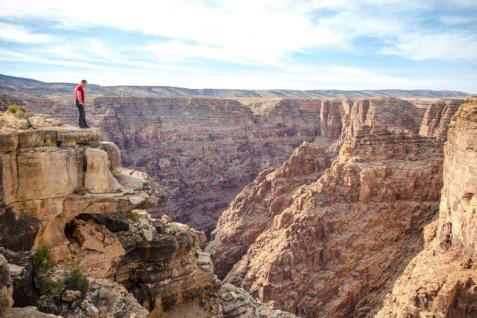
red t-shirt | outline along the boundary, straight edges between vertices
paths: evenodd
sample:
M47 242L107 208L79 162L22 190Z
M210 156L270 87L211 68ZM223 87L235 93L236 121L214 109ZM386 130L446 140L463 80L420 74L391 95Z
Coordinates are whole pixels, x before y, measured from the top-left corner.
M83 87L81 85L77 85L75 88L75 101L78 102L78 101L84 104L85 99L85 95ZM78 99L78 92L80 96L80 99Z

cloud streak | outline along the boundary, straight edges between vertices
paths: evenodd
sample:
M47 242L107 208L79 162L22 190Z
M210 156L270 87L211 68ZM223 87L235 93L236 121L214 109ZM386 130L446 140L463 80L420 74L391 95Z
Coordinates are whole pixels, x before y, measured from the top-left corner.
M53 42L58 39L54 36L49 34L45 34L32 31L25 27L24 26L0 22L0 40L19 43L24 44L41 44Z

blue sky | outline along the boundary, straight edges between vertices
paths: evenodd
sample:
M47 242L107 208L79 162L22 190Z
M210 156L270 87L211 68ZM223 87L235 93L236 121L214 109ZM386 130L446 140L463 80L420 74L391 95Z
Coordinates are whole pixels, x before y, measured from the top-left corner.
M136 0L132 1L88 0L77 1L55 0L0 0L0 73L54 82L75 82L84 77L91 82L104 85L165 85L195 88L290 89L375 89L390 88L413 89L451 89L477 93L477 0L226 0Z

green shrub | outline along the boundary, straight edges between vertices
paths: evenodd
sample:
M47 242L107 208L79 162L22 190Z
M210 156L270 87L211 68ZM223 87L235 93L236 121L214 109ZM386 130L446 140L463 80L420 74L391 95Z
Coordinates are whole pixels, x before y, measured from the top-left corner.
M34 278L35 284L39 291L41 295L46 295L57 296L61 294L64 288L63 280L55 281L51 278L54 268L54 264L52 258L51 252L48 247L44 246L40 246L35 252L32 257L32 265L34 274Z
M140 215L134 210L130 211L126 213L126 217L130 220L134 222L138 221L140 219Z
M87 278L81 265L79 262L72 262L68 267L66 274L65 280L64 282L66 289L71 290L79 290L85 293L87 292L89 287L89 283Z
M24 112L25 110L24 108L19 106L15 104L12 104L7 107L7 112L14 114L18 113L19 112Z
M37 275L39 276L35 276L35 284L40 294L41 295L56 296L60 296L63 292L65 288L65 284L64 284L63 280L53 280L50 276L46 275Z

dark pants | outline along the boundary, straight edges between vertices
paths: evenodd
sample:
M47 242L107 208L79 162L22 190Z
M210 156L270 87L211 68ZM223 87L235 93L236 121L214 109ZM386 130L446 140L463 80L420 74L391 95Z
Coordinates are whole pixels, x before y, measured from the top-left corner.
M89 127L86 122L86 116L84 107L85 106L76 101L76 106L78 110L78 124L80 128L89 128Z

